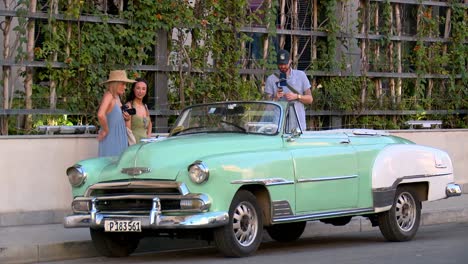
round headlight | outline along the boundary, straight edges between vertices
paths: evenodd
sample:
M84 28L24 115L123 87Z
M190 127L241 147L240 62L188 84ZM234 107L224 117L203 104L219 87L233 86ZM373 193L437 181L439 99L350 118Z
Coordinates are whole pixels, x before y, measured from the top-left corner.
M81 166L77 165L74 166L70 167L69 167L66 172L68 179L70 183L73 187L78 187L82 185L85 182L86 178L86 174Z
M201 161L197 161L193 163L188 167L188 171L190 179L195 183L200 184L208 180L209 174L209 170L207 166Z

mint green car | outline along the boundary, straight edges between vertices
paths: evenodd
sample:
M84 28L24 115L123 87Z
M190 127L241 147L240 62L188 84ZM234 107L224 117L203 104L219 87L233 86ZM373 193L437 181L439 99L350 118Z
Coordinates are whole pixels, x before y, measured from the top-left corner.
M147 236L196 237L212 241L225 256L242 257L254 254L262 240L263 228L275 241L286 242L296 240L302 235L308 221L317 220L337 226L348 224L353 216L367 217L374 226L379 226L384 237L391 241L405 241L414 238L420 224L421 202L441 199L462 194L460 186L454 183L453 167L450 158L444 151L416 144L381 131L356 129L319 131L301 131L293 104L273 102L222 102L192 106L183 110L168 137L145 140L128 148L120 157L98 158L81 161L68 169L67 174L73 190L72 214L64 219L64 227L89 227L94 245L101 254L113 257L130 255L136 248L141 238Z

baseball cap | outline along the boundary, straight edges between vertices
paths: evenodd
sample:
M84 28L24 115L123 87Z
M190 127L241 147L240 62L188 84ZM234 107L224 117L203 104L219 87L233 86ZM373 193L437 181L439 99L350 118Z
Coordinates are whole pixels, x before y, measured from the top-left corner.
M290 55L288 51L286 50L279 50L277 54L277 64L287 64L289 63Z

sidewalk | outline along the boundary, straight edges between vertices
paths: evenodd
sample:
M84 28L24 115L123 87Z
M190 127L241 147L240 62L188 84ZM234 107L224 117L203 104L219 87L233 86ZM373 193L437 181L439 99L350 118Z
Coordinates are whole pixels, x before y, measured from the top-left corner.
M0 263L32 263L91 257L99 256L91 242L88 228L83 228L65 229L62 224L50 224L48 225L35 225L4 227L0 227ZM468 222L468 193L461 196L432 202L423 202L422 221L421 225L428 225L455 222ZM340 227L324 224L317 221L309 222L303 237L334 233L364 231L378 229L378 227L371 227L370 223L367 219L359 217L355 217L352 222L345 226ZM181 248L198 247L209 246L205 241L191 240L175 240L163 238L144 238L136 252L159 251ZM269 240L268 236L265 240Z

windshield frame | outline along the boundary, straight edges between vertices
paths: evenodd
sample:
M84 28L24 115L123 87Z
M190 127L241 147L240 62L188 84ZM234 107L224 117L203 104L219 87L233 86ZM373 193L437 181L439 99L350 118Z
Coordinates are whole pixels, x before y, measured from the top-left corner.
M175 136L204 133L235 133L273 136L282 133L283 128L284 108L283 104L270 101L226 101L192 105L187 107L182 110L175 122L169 136ZM254 114L257 110L267 112L268 105L274 108L268 111L273 113L273 115L262 115L262 118L269 117L275 119L267 122L250 121L246 122L234 122L226 121L227 117L241 119L245 118L249 120L253 118L259 118L259 116ZM200 119L198 123L208 122L210 118L215 117L219 118L217 123L215 119L212 124L217 124L216 128L207 126L200 125L196 126L191 124L191 119L195 117ZM203 115L192 116L193 111L198 108ZM257 105L258 109L251 109L252 107ZM243 113L236 113L237 109ZM265 128L261 131L262 124ZM227 125L231 129L226 129ZM252 113L249 112L250 109Z

